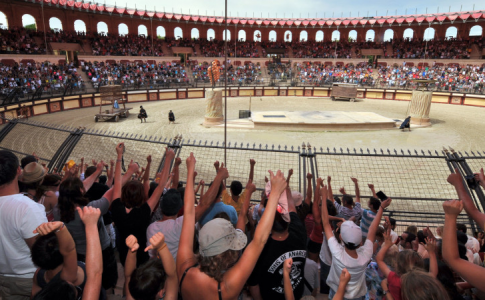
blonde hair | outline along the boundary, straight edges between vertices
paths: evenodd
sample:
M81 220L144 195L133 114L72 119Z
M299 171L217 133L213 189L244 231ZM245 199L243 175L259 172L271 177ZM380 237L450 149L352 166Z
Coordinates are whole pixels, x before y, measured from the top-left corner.
M449 296L447 292L443 286L438 280L428 273L420 270L412 270L405 274L401 278L401 291L403 300L450 300Z
M397 275L401 276L405 274L414 269L419 269L424 270L424 262L420 255L416 252L412 250L403 250L397 254L396 263L396 271Z

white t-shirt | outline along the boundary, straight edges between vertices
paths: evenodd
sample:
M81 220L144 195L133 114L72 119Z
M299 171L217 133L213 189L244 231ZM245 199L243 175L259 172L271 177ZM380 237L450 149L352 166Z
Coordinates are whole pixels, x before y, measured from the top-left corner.
M391 232L390 236L391 234L391 239L392 243L396 243L396 242L398 238L398 234L394 231L391 229Z
M346 267L351 276L351 279L346 288L346 291L344 297L350 299L361 297L367 293L367 289L365 279L365 272L368 264L371 259L373 252L373 242L368 239L365 242L365 244L356 250L358 255L357 260L348 255L343 245L339 244L335 237L331 237L328 241L329 248L332 254L332 262L330 271L326 282L333 291L337 291L342 270Z
M24 278L33 278L36 268L31 259L31 252L25 240L36 236L33 232L37 227L43 223L47 222L44 206L21 194L17 194L0 197L0 275Z
M306 258L305 265L304 276L308 283L312 286L314 290L319 288L319 275L318 264L314 261L308 258ZM304 290L302 297L303 296L311 295L312 294L305 284Z
M319 255L320 261L329 266L331 266L332 262L332 255L328 246L327 240L324 231L323 234L323 238L322 243L321 250Z
M152 236L159 232L163 233L165 237L165 242L167 246L175 260L176 260L181 233L183 221L183 215L175 220L171 219L165 221L161 221L155 222L149 225L147 229L147 246L151 245L149 241ZM156 257L156 251L154 250L149 250L149 257Z

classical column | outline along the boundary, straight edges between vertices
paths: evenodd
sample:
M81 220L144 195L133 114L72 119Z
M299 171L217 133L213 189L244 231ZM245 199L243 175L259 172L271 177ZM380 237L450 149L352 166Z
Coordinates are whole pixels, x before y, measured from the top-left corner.
M203 125L207 127L222 124L224 119L223 115L222 104L222 89L207 89L206 92L206 108L205 117Z
M429 116L431 104L432 96L432 91L420 91L416 90L412 92L412 97L409 110L409 114L411 117L411 124L427 126L431 125Z

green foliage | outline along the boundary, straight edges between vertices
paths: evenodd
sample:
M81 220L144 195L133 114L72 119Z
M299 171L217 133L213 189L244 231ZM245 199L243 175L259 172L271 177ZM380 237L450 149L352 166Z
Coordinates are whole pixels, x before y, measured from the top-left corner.
M36 28L36 24L34 23L35 24L31 24L24 26L25 29L34 30L38 29Z

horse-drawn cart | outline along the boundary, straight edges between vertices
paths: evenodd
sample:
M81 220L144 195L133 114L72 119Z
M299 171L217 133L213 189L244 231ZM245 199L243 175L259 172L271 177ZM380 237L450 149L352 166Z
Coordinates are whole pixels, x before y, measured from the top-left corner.
M94 121L97 122L101 119L105 121L112 120L118 122L120 117L125 117L125 118L129 116L129 111L133 108L126 108L125 105L126 101L122 95L122 89L120 85L108 85L100 87L101 100L99 107L99 113L95 115ZM110 109L103 110L103 105L109 105ZM119 106L122 105L122 108Z
M332 87L331 99L334 100L350 100L350 102L354 102L357 96L357 85L355 84L338 83L334 83Z

